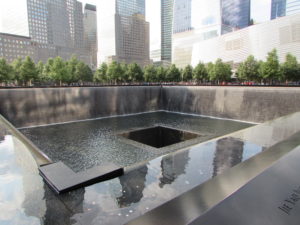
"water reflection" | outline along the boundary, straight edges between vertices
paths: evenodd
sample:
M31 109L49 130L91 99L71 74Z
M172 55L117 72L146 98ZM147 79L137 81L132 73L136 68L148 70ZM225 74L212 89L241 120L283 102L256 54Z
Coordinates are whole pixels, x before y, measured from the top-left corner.
M48 184L44 184L44 191L45 189L44 197L46 204L46 210L45 214L43 218L43 224L64 224L68 225L70 224L74 224L74 222L72 218L75 214L84 212L83 204L84 200L85 189L83 188L70 192L64 195L60 196L55 195L51 189L46 185ZM57 197L58 198L63 201L58 201ZM67 204L68 209L66 207Z
M4 141L5 139L5 135L7 134L6 129L4 129L1 125L0 123L0 143Z
M143 191L145 187L146 177L148 171L148 167L145 165L137 170L131 171L126 174L126 175L122 176L119 178L121 186L122 186L122 196L118 197L117 196L117 201L120 208L126 207L131 205L132 203L136 203L140 201L143 197Z
M239 139L238 139L231 137L227 137L219 140L218 139L216 147L215 156L213 162L214 169L213 170L213 177L223 173L226 170L236 165L242 161L243 152L244 146L244 142Z
M184 174L185 172L186 167L190 159L189 156L189 151L185 151L180 153L173 155L163 157L161 161L162 177L158 179L160 180L159 187L163 188L165 186L164 185L173 183L179 175Z

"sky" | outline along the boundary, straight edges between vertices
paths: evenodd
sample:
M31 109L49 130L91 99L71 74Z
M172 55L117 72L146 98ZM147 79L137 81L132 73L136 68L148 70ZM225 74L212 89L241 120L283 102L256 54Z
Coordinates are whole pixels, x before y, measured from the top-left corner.
M28 29L25 24L26 18L26 13L20 13L26 11L26 0L10 0L8 1L4 0L0 0L0 32L13 33L13 30L19 30L23 33L14 33L16 34L28 36ZM146 19L150 24L150 34L151 50L159 48L160 38L160 12L158 8L160 4L160 0L146 0ZM270 20L270 12L271 0L252 0L251 14L251 18L253 18L255 23L259 23ZM98 1L100 0L78 0L83 3L83 8L86 3L93 4L100 8L99 1L102 5L104 1L111 1L113 0ZM98 17L98 28L100 24L99 15ZM6 10L9 8L15 10L12 13L11 10ZM210 1L208 0L202 0L205 1ZM15 26L12 25L15 24Z
M146 2L146 20L151 23L150 24L150 51L152 50L159 49L160 47L160 10L159 12L158 8L160 5L160 0L145 0ZM271 8L271 0L251 0L251 18L253 18L255 23L259 23L264 22L270 20ZM83 7L85 3L93 4L99 7L98 4L99 4L99 0L78 0L83 3ZM98 27L100 23L100 21L99 20L98 23ZM208 0L202 0L205 1L210 1ZM105 0L108 1L112 1L110 0Z
M271 0L251 0L252 4L251 11L251 17L255 20L253 21L262 22L269 20L270 18L270 13L271 9L270 8L271 4ZM150 7L149 8L148 12L152 14L153 15L148 15L151 17L156 18L157 12L156 14L157 10L155 7L156 3L153 4L152 2L156 2L160 0L146 0L146 6ZM78 0L85 4L86 3L97 5L98 0ZM110 1L112 0L108 0L106 1ZM205 0L208 1L210 0Z

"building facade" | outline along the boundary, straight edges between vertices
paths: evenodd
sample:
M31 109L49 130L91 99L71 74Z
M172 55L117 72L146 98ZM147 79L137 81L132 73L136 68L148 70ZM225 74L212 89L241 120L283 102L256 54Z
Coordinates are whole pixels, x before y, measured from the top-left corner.
M192 0L174 0L174 7L173 12L174 10L173 29L173 33L177 33L186 31L192 29Z
M161 0L161 61L171 62L172 58L172 43L173 23L173 8L174 0Z
M97 54L98 50L97 31L97 15L96 6L88 4L85 5L84 16L84 39L85 47L90 53L90 57L91 57L90 61L92 62L92 69L96 69L97 67Z
M250 23L250 0L212 0L208 1L202 0L175 0L174 4L174 26L173 30L175 34L182 32L188 32L192 30L197 34L202 33L199 38L205 40L222 35L223 34L247 27Z
M26 20L20 22L16 21L9 26L16 31L11 33L21 34L23 30L24 35L19 35L19 37L11 35L9 39L17 41L20 46L20 40L17 39L26 37L28 40L24 43L31 42L31 45L34 49L34 55L30 55L36 62L40 60L46 62L50 56L51 57L61 56L63 59L68 60L72 55L76 55L80 59L92 67L95 67L95 53L90 50L85 43L84 36L83 15L82 4L76 0L25 0L26 7L21 7L23 12L26 12ZM5 19L15 18L8 15L6 18L0 15L0 24L6 24ZM19 8L14 6L15 7L9 7L8 11L18 12ZM7 48L11 48L10 51L15 51L11 44L5 47ZM22 26L23 27L27 27L28 32L24 32L24 28L17 28ZM4 56L8 52L1 52L0 48L0 54ZM93 24L91 19L89 25ZM27 45L22 47L27 48Z
M286 1L288 0L272 0L271 7L271 20L275 19L279 17L285 16L286 14Z
M290 53L296 56L299 61L300 59L300 14L296 14L291 16L287 16L249 27L214 38L200 41L196 34L192 32L185 32L173 39L174 47L173 63L182 68L189 64L196 66L200 61L205 63L214 62L219 58L235 67L240 63L246 59L249 55L253 55L258 60L265 60L268 52L272 51L274 48L277 49L278 56L280 61L283 62L287 53Z
M127 63L131 63L135 62L142 66L148 65L150 63L149 52L149 24L145 19L145 0L115 0L107 2L106 0L101 0L99 6L100 25L99 46L99 58L100 62L110 62L114 61Z
M286 13L287 17L289 15L293 15L299 13L300 13L300 0L285 0L287 1L286 4Z
M231 32L232 30L245 28L245 27L249 26L250 22L250 13L251 9L250 0L223 0L221 1L222 23L223 28L222 30L222 34L227 33L227 31Z
M24 58L29 55L32 59L36 60L37 52L36 53L37 47L36 49L37 43L33 41L32 41L30 37L23 36L11 34L4 33L0 33L0 58L3 58L2 57L6 59L9 64L19 57Z

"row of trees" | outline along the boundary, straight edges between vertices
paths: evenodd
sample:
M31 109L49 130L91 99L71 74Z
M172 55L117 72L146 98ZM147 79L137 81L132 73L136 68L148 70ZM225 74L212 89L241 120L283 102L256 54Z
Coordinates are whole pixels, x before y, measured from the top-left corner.
M221 59L218 59L215 64L211 63L207 64L200 63L194 68L189 65L182 69L178 69L174 64L167 68L160 66L148 65L143 70L135 63L127 65L114 62L112 64L108 65L105 63L102 64L99 69L95 72L94 81L101 83L116 83L143 82L141 81L150 82L182 82L180 81L188 82L195 81L199 82L216 81L225 81L230 80L232 74L230 65L223 63Z
M19 85L32 85L32 83L47 83L55 83L60 85L89 82L94 82L104 84L136 83L147 82L153 82L157 83L164 82L187 82L208 83L206 82L218 83L232 80L232 69L230 65L225 63L219 58L213 63L204 64L200 62L195 68L189 65L183 69L179 69L174 65L167 67L149 65L142 69L138 64L134 63L130 64L126 64L114 62L108 65L104 63L93 73L89 66L78 60L74 55L70 60L65 61L60 57L50 58L45 65L42 62L34 63L30 57L26 57L23 61L20 57L10 64L6 63L5 59L0 59L0 83L16 83ZM280 65L276 50L273 51L269 52L266 61L258 61L253 56L249 56L246 60L239 65L235 74L237 79L241 82L245 81L262 82L272 84L287 81L300 81L300 67L295 56L287 53L285 62Z
M279 62L276 49L268 53L267 59L265 62L261 61L257 61L253 56L249 56L244 62L239 65L237 72L237 78L241 81L249 81L269 83L273 84L279 82L290 81L294 82L296 81L300 81L300 66L298 62L296 57L288 53L286 56L285 62L281 64Z
M89 66L84 63L80 61L74 56L68 61L64 61L61 57L51 58L48 59L47 63L43 64L41 61L36 64L33 61L28 55L23 61L20 57L10 64L8 64L4 58L0 58L0 83L16 83L19 85L31 85L34 83L54 83L62 85L62 83L67 84L82 82L93 82L93 73Z

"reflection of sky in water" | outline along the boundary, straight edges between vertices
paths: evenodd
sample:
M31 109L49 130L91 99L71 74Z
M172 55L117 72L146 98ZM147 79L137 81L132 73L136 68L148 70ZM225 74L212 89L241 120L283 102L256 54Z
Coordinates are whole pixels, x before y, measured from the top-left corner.
M245 142L235 138L223 138L221 142L215 141L192 147L188 150L160 157L149 162L146 166L142 167L137 171L130 172L121 178L117 178L104 183L99 183L89 187L85 188L84 203L84 213L76 214L73 219L81 221L81 216L85 217L87 212L93 216L93 221L106 221L115 224L124 223L172 199L206 181L213 177L216 170L223 171L243 161L260 152L262 148L254 144ZM220 143L225 147L223 152L220 148Z
M13 139L11 135L7 135L4 140L0 142L0 155L1 153L0 162L0 220L0 224L6 225L7 224L40 224L39 219L34 217L28 216L24 213L24 210L22 206L25 198L23 183L22 169L16 164L16 160L15 156Z
M58 197L54 196L47 186L38 183L41 179L37 172L36 167L26 147L14 137L6 135L4 141L0 142L0 224L69 224L73 221L82 224L99 224L99 220L104 224L123 224L172 199L230 168L275 144L287 138L298 130L298 119L297 115L290 120L277 120L276 124L261 125L212 141L190 147L187 151L183 151L159 157L149 162L138 170L134 170L119 178L100 183L62 195ZM290 145L284 144L285 148L292 149L295 143ZM264 129L267 125L271 129ZM299 140L298 136L292 140ZM181 125L187 123L183 120ZM192 120L193 124L198 125Z
M250 158L259 153L263 150L263 147L257 145L249 142L244 142L244 149L242 159L244 161Z

